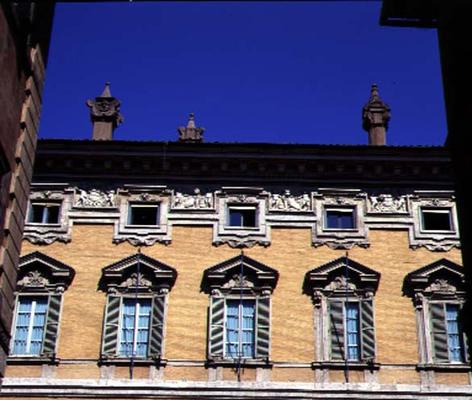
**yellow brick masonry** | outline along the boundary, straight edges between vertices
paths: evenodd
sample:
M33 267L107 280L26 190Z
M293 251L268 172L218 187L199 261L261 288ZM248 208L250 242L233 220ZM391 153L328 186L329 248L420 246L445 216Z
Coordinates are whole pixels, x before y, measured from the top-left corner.
M23 255L38 250L73 267L77 274L71 286L65 293L57 356L64 362L57 367L56 376L62 378L95 378L100 375L95 362L99 356L105 296L97 287L103 267L135 253L138 249L125 242L118 245L112 243L112 225L75 225L72 232L72 240L69 244L55 243L48 246L39 246L23 241ZM272 228L272 244L266 248L259 246L245 250L245 254L278 270L280 277L273 295L272 312L272 361L295 363L298 368L274 367L272 379L278 381L310 381L315 375L308 365L315 358L314 347L313 305L310 298L302 293L303 280L307 271L346 254L344 250L333 250L325 246L316 248L311 246L311 231L307 229ZM369 236L371 245L368 249L354 248L348 253L351 258L381 273L380 285L375 300L377 362L398 368L381 370L379 377L381 383L418 383L418 375L412 366L418 361L415 313L411 300L402 295L403 280L409 272L444 257L461 264L461 252L455 249L445 253L436 253L423 249L413 250L409 248L407 231L371 230ZM179 274L170 294L165 341L165 359L204 362L206 349L208 296L199 290L204 269L239 254L239 250L224 246L212 246L212 230L208 227L184 227L174 226L172 243L167 246L159 244L142 248L142 253L175 267ZM164 379L206 380L208 375L203 366L173 366L165 368ZM39 376L40 368L11 367L7 368L7 376ZM453 382L467 382L467 373L455 373ZM331 381L343 381L342 373L331 372ZM248 370L244 379L255 379L255 374ZM126 376L126 370L116 371L120 378ZM225 371L225 379L233 379L234 375ZM411 364L410 368L400 369L403 364ZM146 376L146 372L140 371L140 375Z

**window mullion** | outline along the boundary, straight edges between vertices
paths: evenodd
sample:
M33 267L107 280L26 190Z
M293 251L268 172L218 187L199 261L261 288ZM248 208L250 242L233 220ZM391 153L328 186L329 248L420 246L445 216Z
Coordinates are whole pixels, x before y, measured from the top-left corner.
M26 343L26 354L29 354L30 352L32 336L34 321L34 317L36 310L36 300L33 300L31 305L30 318L28 326L27 338Z
M242 326L243 320L242 322L243 316L243 308L242 301L239 302L238 311L238 356L241 357L243 356L243 348L242 339L243 335Z
M136 300L135 307L135 314L134 323L133 338L133 342L132 355L136 357L137 351L137 347L138 333L139 323L140 303Z

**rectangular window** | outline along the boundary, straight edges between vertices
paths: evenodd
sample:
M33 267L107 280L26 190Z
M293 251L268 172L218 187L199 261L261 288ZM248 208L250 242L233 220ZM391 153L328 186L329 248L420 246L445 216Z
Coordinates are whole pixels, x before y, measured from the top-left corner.
M60 209L61 205L58 203L31 203L30 205L28 217L28 223L54 224L59 224Z
M347 360L352 361L359 361L360 357L360 348L359 311L359 303L355 302L345 302L345 316L346 338L346 354Z
M18 300L13 341L12 355L40 355L42 346L45 326L48 297L44 296L33 297L31 296L19 296Z
M120 338L119 355L126 357L146 357L148 352L149 332L150 328L151 310L151 299L138 299L124 298L122 305L122 311L120 329Z
M229 206L228 209L228 225L232 227L257 227L257 222L256 209L255 207L239 206Z
M255 300L246 300L232 299L226 301L225 341L225 358L253 358L255 355Z
M452 231L451 210L449 209L421 209L421 217L422 229L425 231Z
M325 229L355 229L355 218L354 209L344 209L327 209L325 212Z
M154 226L159 225L159 206L156 204L130 204L128 211L128 225Z
M461 337L461 331L459 327L459 306L456 304L446 304L446 318L447 338L449 357L450 361L455 362L463 362L463 349Z

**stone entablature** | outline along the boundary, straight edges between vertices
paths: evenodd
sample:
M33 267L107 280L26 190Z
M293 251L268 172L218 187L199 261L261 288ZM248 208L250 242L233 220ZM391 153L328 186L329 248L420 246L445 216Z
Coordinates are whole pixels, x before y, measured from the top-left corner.
M31 202L53 201L61 205L58 224L26 223L24 238L34 243L49 244L55 241L70 242L73 224L113 224L115 228L112 240L116 243L127 241L136 246L159 243L168 244L172 241L172 225L213 226L213 245L227 244L231 247L242 248L256 245L269 246L271 242L271 227L311 228L312 232L312 245L316 247L325 245L337 249L349 249L354 246L369 247L369 229L408 229L410 247L414 249L424 247L431 251L447 251L460 245L454 193L450 191L402 191L320 188L313 188L293 192L288 189L276 192L259 187L222 187L211 190L203 190L197 187L185 189L176 189L162 185L127 185L101 188L74 186L62 183L58 184L32 184ZM156 222L139 225L130 221L131 206L155 206ZM451 222L447 230L425 229L423 218L425 212L445 212ZM352 228L334 228L327 226L327 212L332 211L349 211L352 215ZM229 215L232 209L249 210L253 215L253 226L231 226Z

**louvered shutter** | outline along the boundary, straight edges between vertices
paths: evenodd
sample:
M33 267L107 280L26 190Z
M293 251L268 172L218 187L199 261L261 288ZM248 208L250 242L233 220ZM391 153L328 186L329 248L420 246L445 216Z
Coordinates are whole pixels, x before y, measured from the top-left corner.
M362 301L361 302L361 323L362 357L362 361L374 360L375 356L375 335L374 326L373 303L371 299L367 299Z
M115 357L117 353L118 340L119 328L119 322L120 310L122 298L119 296L109 295L107 298L107 304L105 312L105 316L103 333L102 346L102 356L106 358Z
M465 316L464 313L463 304L460 304L459 309L460 309L459 316L459 328L461 333L461 337L463 346L463 355L465 362L469 362L468 338L464 331L464 324L465 326L464 320Z
M430 303L429 308L430 306L431 330L432 335L433 353L433 359L435 363L441 363L448 362L449 358L447 336L447 329L446 325L445 316L444 303Z
M61 303L62 295L58 294L53 294L49 296L47 314L46 321L43 344L42 349L42 355L50 357L54 357L56 352L56 346L57 338L59 327L59 320L61 308Z
M257 308L256 331L257 334L256 339L256 358L269 359L270 351L270 296L262 296L257 298Z
M163 333L165 309L166 295L158 295L153 298L152 308L151 325L151 329L149 339L149 355L153 358L162 358Z
M209 332L208 336L209 338L208 350L209 354L209 358L213 359L216 358L223 358L224 350L224 331L225 309L225 299L221 297L212 296L210 301Z
M329 303L330 332L331 354L331 360L345 360L344 341L344 304L342 301L330 300Z

